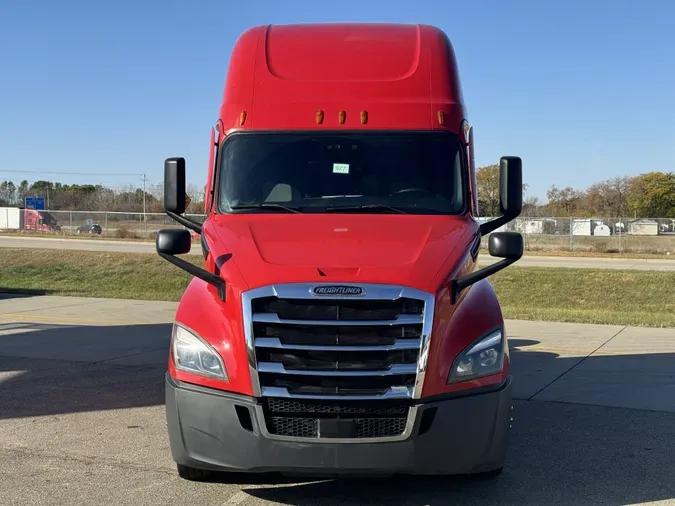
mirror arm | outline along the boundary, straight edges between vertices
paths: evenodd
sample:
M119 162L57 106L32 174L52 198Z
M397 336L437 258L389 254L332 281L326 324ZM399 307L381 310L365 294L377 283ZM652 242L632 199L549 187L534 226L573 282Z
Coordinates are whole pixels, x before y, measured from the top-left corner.
M508 258L492 264L471 273L461 278L452 281L451 294L451 303L455 305L462 290L489 276L490 276L516 262L520 257L516 258Z
M218 289L218 296L224 303L226 299L226 283L224 279L201 268L189 262L175 256L160 252L158 252L159 256L181 269L198 278L214 286Z
M201 235L202 233L202 226L197 222L190 220L190 219L175 213L169 211L165 211L167 215L177 222L183 225L189 229Z
M484 223L480 224L480 235L484 236L513 220L516 216L504 215Z

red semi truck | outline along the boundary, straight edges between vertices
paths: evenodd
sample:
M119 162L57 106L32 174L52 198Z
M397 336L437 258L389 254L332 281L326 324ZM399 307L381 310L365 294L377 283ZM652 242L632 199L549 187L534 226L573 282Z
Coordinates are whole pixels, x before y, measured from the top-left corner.
M194 276L179 303L172 332L166 380L166 415L171 451L181 477L198 480L216 471L346 474L499 474L506 459L512 404L509 351L500 306L487 277L520 259L524 248L521 234L495 230L520 214L522 202L521 158L504 156L500 161L501 217L479 225L472 129L467 120L454 52L447 35L433 26L382 24L256 26L241 34L231 55L219 117L211 139L203 225L185 218L185 159L169 157L165 162L165 210L174 220L202 236L203 268L181 258L191 247L189 230L161 230L156 239L157 254ZM488 251L500 260L479 270L476 264L481 238L489 234Z
M0 230L19 230L49 232L58 231L61 229L53 215L48 212L42 210L28 209L16 207L0 207Z

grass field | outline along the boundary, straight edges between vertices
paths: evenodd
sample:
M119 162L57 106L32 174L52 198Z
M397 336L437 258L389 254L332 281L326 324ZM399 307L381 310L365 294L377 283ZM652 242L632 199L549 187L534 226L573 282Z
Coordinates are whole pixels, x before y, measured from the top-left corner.
M547 243L546 247L531 242L534 236L525 235L526 249L524 253L527 256L599 257L606 258L657 259L671 259L675 261L675 236L665 236L641 238L633 238L634 242L623 240L630 246L620 251L616 249L605 247L604 242L607 238L580 238L592 240L585 245L573 250L569 250L569 242L561 241ZM0 236L17 237L29 237L61 239L72 239L106 241L154 242L155 238L154 231L148 236L138 235L136 230L121 229L109 235L77 235L70 231L52 232L48 233L29 231L0 231ZM484 240L481 246L481 252L487 254L487 240ZM182 228L176 225L166 225L165 228ZM198 243L199 239L193 238L193 243ZM600 247L594 248L595 242Z
M554 321L669 327L675 327L675 272L641 271L627 271L604 269L570 269L512 266L490 278L500 300L506 318ZM60 295L178 301L191 277L154 254L111 253L0 248L0 291L19 291ZM199 264L202 258L195 256L189 259Z

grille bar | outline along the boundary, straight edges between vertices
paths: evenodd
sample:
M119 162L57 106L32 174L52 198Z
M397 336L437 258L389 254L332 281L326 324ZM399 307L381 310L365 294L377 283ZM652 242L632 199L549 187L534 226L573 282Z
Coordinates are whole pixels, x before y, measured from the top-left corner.
M388 388L383 394L379 395L321 395L320 399L324 400L343 401L347 398L349 400L369 400L410 399L413 395L413 387L394 386ZM279 387L263 386L261 391L262 397L269 397L295 399L303 399L312 400L317 399L317 395L291 394L287 388Z
M258 313L252 315L252 321L256 323L279 324L303 326L311 325L312 326L393 326L400 325L423 324L423 315L399 315L397 319L393 320L300 320L280 319L277 314L269 313Z
M280 349L297 350L322 351L385 351L408 350L419 350L421 343L421 339L396 339L393 345L355 345L351 346L347 345L312 345L288 343L282 343L279 338L255 338L255 348L262 348Z
M284 374L297 375L324 376L381 376L398 375L415 374L417 370L417 364L394 364L389 369L381 370L321 370L287 369L281 362L258 362L258 371L262 373Z
M357 416L361 418L369 417L406 416L410 405L409 401L402 401L377 402L377 403L358 401L328 402L322 400L306 401L293 399L273 398L265 398L262 403L265 412L274 416L290 416L294 414L304 415L311 414L318 417L351 416Z

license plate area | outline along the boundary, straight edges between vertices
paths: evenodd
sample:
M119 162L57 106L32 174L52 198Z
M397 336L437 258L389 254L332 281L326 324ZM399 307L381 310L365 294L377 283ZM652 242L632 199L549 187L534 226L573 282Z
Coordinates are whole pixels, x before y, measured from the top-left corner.
M358 424L356 419L336 419L320 418L318 421L318 436L321 438L329 438L333 439L338 438L356 438L358 434Z

